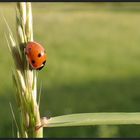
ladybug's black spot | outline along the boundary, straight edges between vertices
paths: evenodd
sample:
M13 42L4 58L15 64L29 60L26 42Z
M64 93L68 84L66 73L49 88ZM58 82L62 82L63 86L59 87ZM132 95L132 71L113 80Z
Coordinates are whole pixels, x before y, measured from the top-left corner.
M46 60L41 64L45 65L46 61Z
M40 54L39 52L38 57L41 57L41 53Z
M34 60L31 61L33 65L35 62Z

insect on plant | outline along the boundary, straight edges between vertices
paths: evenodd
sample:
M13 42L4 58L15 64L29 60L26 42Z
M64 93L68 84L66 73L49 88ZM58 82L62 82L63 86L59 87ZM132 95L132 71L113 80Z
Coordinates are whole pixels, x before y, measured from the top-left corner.
M31 65L33 69L40 70L45 66L46 60L46 55L45 50L39 43L35 42L28 42L26 47L25 50L25 54L26 54L30 64Z
M5 18L4 19L6 26L5 36L10 52L13 62L12 73L13 81L16 90L14 94L16 98L17 106L18 104L20 122L17 124L17 116L14 115L14 110L11 104L10 104L12 115L16 125L16 130L17 134L16 137L25 138L35 137L33 138L43 137L43 130L45 126L48 130L50 126L51 127L65 127L75 126L98 125L113 125L136 124L140 124L140 112L132 113L120 112L108 113L107 112L101 113L90 113L72 114L53 117L53 116L49 118L40 116L40 112L38 99L37 86L37 72L44 67L47 60L47 55L44 48L38 43L34 41L33 36L33 28L32 11L31 2L16 2L16 22L17 40L7 22Z

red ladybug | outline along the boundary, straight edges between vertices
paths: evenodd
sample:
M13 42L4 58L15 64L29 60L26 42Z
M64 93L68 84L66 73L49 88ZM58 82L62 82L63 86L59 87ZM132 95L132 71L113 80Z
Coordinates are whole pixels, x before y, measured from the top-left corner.
M29 63L33 69L40 70L43 68L46 62L46 58L47 58L45 51L45 50L39 43L32 41L34 42L28 42L26 47L25 49L25 53L27 56Z

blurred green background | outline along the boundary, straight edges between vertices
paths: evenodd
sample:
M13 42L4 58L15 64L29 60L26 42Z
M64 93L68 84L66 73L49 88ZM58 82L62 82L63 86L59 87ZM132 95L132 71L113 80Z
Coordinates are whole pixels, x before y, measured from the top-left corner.
M33 13L34 40L41 43L46 49L48 55L48 59L46 67L39 71L38 90L42 82L41 107L41 116L55 116L74 113L95 112L136 112L140 111L140 3L108 3L32 3ZM12 62L8 48L4 36L4 32L7 29L1 16L0 21L0 111L0 137L12 137L12 117L10 111L9 102L11 102L14 108L14 111L17 112L17 107L15 101L14 94L15 90L12 81L11 72ZM47 137L140 137L140 125L124 125L122 126L99 126L77 127L49 128L44 129L44 136ZM5 16L13 31L15 34L15 3L4 3L0 2L0 13Z

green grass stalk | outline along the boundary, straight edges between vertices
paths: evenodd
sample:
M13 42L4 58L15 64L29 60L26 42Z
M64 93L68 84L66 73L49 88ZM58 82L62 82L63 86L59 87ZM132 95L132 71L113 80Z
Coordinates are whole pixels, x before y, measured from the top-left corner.
M28 41L33 41L33 27L32 14L31 3L29 2L19 2L21 3L17 3L16 12L16 20L17 26L16 24L17 34L17 42L14 40L16 40L13 35L8 25L8 35L7 40L10 51L14 62L13 73L13 78L16 89L16 98L20 113L20 124L18 132L19 136L20 137L24 137L28 138L30 137L39 138L43 137L43 128L37 129L36 128L41 125L40 115L39 108L37 101L37 78L36 71L32 70L30 67L25 55L24 50Z

